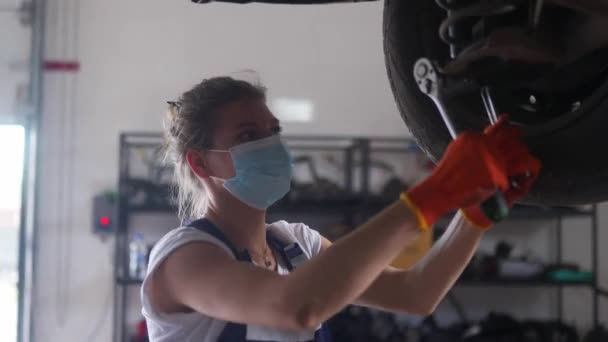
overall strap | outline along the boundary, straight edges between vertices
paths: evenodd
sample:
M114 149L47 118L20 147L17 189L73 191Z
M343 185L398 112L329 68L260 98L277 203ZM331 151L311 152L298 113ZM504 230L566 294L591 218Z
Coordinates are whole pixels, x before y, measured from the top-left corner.
M267 240L273 249L278 252L282 260L290 272L291 271L302 263L309 260L298 243L294 241L286 241L286 239L280 237L269 229L267 232ZM221 241L225 246L229 248L236 258L240 261L251 262L251 257L247 251L239 251L234 245L219 228L206 218L199 219L189 223L188 227L193 227L210 235Z
M309 259L308 258L298 243L281 238L277 236L269 230L267 232L267 239L272 248L277 251L289 271L291 271L303 262ZM252 262L250 255L247 251L240 252L218 227L206 218L202 218L189 223L187 227L192 227L208 234L221 241L224 245L230 249L238 261L247 262ZM223 330L218 339L218 342L247 342L247 325L231 322L227 322ZM321 328L315 332L314 342L327 342L331 341L331 336L326 323Z
M323 323L320 329L318 329L315 333L315 337L314 342L332 342L333 338L332 337L331 331L327 323Z
M251 258L247 252L239 252L234 245L225 235L225 234L210 221L205 218L204 218L189 222L188 227L192 227L204 232L214 237L222 242L227 247L231 250L237 260L243 262L251 262ZM218 342L246 342L246 332L247 330L246 325L232 322L227 322L221 334L218 339Z
M242 252L238 250L234 245L217 226L215 226L212 222L205 218L203 218L191 222L187 227L192 227L204 232L208 234L221 241L225 246L229 248L235 257L238 261L251 262L251 259L249 255L246 251Z
M267 237L269 243L270 243L274 250L278 251L286 266L290 272L304 262L308 260L308 258L298 243L294 242L285 241L286 239L276 236L277 234L273 234L273 230L268 230ZM331 342L332 340L331 332L327 323L324 323L315 333L313 342Z
M270 234L268 234L267 237L268 242L273 249L278 252L285 265L290 272L300 264L299 260L303 258L306 260L306 256L300 247L297 242L292 243L288 244L274 237Z
M289 271L291 271L297 267L304 262L308 260L306 255L300 246L297 242L290 241L286 241L282 238L273 233L273 231L269 229L267 232L267 240L274 250L278 252L281 258Z

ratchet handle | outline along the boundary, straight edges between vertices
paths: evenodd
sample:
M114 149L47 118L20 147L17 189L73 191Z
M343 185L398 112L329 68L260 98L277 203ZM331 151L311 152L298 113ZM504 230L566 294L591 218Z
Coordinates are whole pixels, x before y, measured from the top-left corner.
M509 207L505 196L503 192L497 189L497 192L485 201L481 203L480 208L484 215L491 221L495 223L501 222L508 217L509 211Z

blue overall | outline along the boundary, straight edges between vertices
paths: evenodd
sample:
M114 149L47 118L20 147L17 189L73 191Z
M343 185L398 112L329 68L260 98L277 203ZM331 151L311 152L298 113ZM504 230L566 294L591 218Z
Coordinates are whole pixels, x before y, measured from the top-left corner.
M226 245L233 253L238 261L251 263L252 259L247 251L238 251L221 230L216 227L213 223L206 219L202 218L191 222L188 226L198 229L216 238ZM290 272L294 269L294 264L292 261L304 254L300 246L296 243L287 243L277 238L273 237L271 233L267 233L267 240L271 248L279 254L284 264ZM228 322L219 337L218 342L255 342L246 339L247 331L247 325L238 323ZM331 342L331 336L327 325L323 323L322 327L315 332L314 342Z

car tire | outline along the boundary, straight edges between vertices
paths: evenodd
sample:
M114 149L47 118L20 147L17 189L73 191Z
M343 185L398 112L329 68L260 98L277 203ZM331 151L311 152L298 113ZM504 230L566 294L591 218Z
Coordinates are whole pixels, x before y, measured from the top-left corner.
M523 127L524 138L532 153L540 158L543 164L541 174L525 202L546 205L576 205L608 200L608 158L604 157L608 144L608 83L605 77L603 82L590 97L584 100L575 115L559 118L542 127L531 128ZM421 57L436 59L445 58L440 53L447 53L447 46L438 38L437 29L445 14L430 0L385 0L384 17L384 46L386 66L393 93L403 120L424 151L435 161L440 158L451 138L439 114L431 101L420 92L412 74L413 65ZM488 120L479 115L483 109L480 101L463 101L453 104L450 108L459 129L481 130L488 124Z

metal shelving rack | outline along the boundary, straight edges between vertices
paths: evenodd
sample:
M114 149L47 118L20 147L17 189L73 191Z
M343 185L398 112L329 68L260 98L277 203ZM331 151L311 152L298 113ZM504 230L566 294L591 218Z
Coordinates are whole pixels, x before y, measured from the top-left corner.
M365 212L367 217L383 208L389 202L369 195L369 174L370 152L375 151L394 153L403 153L406 147L415 144L413 140L407 139L343 137L298 137L286 137L291 149L336 151L344 153L344 185L348 191L352 192L353 186L352 164L357 154L361 165L361 189L355 194L347 198L320 201L316 200L281 201L269 211L277 213L304 212L329 212L352 216L354 212ZM162 142L162 135L158 133L125 133L120 136L118 196L117 211L118 222L115 239L114 302L113 341L129 341L127 334L126 317L129 287L141 285L141 280L128 278L128 250L130 217L135 214L149 214L158 213L175 214L176 208L167 203L145 204L132 204L127 201L127 190L132 180L131 169L132 149L146 149L157 150ZM460 280L456 285L463 286L506 287L545 287L558 289L558 318L562 319L563 309L563 287L586 287L591 289L593 297L592 317L594 326L598 326L599 304L598 297L608 293L598 287L598 232L597 209L595 205L588 209L562 208L544 208L516 206L510 215L510 220L533 219L557 219L556 233L557 262L562 262L563 233L562 221L563 217L590 217L592 265L593 278L587 281L560 282L541 279L526 279ZM353 223L361 222L365 217L350 217Z
M147 205L131 205L127 199L127 190L132 179L131 172L132 150L137 149L158 149L162 141L162 135L157 133L129 133L120 135L119 148L119 172L117 206L117 225L115 235L114 267L113 336L113 341L129 341L126 317L127 313L128 292L129 286L139 286L143 282L139 279L133 279L128 277L129 263L128 251L129 241L129 225L132 214L136 213L171 212L170 206L166 205L155 206Z
M581 217L590 219L590 225L588 226L591 231L590 237L591 269L592 275L591 279L566 281L558 281L547 279L505 279L483 280L462 279L456 284L462 286L505 287L544 287L557 288L557 309L556 319L563 322L563 288L568 287L589 288L592 293L592 307L591 311L593 328L597 328L599 324L599 297L607 294L600 288L598 276L599 271L598 228L598 222L597 205L593 205L588 209L576 209L568 207L547 208L543 208L524 206L516 206L509 218L511 220L523 220L556 219L557 223L554 227L556 231L555 247L557 263L563 262L563 218L570 217Z

